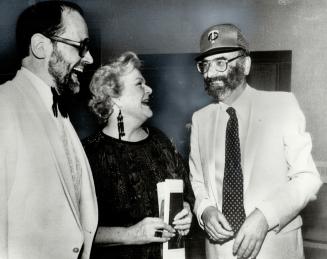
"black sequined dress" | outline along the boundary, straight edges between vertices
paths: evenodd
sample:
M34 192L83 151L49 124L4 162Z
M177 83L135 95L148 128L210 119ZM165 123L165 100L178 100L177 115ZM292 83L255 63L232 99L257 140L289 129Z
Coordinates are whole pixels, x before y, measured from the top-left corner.
M189 202L193 208L194 197L189 180L187 166L170 141L162 132L154 128L149 128L149 134L146 139L136 142L129 142L116 139L99 132L83 141L84 147L92 169L98 202L99 210L99 226L113 226L127 227L137 223L146 217L158 217L158 205L156 184L167 179L183 179L185 188L184 193L184 200ZM151 243L153 244L129 246L115 246L105 247L93 246L92 254L91 258L102 258L129 259L133 258L144 259L156 259L161 258L161 253L160 244Z

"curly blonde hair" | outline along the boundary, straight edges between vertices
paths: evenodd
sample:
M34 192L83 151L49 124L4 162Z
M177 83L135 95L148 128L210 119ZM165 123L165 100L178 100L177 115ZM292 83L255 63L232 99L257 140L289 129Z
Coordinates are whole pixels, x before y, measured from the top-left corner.
M120 79L121 76L135 69L140 69L141 65L141 61L134 52L125 52L115 59L97 69L92 78L90 84L90 90L93 96L89 102L89 105L91 109L97 116L102 123L107 123L108 120L113 111L113 105L112 98L121 96L121 92L123 88L123 85Z

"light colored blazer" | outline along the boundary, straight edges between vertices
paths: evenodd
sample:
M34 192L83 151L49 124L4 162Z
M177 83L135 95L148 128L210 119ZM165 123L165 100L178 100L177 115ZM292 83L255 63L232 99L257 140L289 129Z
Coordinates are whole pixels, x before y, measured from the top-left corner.
M259 91L249 87L250 95L250 111L247 134L245 142L243 160L244 190L244 203L246 214L249 215L255 208L259 208L264 214L274 231L269 231L258 258L301 258L297 255L302 253L302 244L301 231L282 240L282 234L301 228L302 222L299 213L309 201L314 200L321 185L321 181L311 156L311 139L309 134L305 132L305 119L294 96L289 93ZM219 113L219 104L211 104L194 113L192 121L190 164L190 177L196 200L194 210L200 224L203 228L201 216L205 208L209 206L216 206L221 212L222 206L222 197L217 197L217 189L222 190L222 183L215 181L215 157L220 155L215 152L217 124ZM229 250L224 251L224 246L213 245L207 240L207 253L214 258L218 255L225 255L220 258L234 258ZM278 247L279 236L283 243L285 249ZM272 250L269 246L277 246ZM265 250L269 252L264 256Z
M83 155L87 170L82 174L81 185L81 198L79 204L77 201L68 162L61 139L54 121L34 87L25 75L18 70L17 76L0 87L0 239L0 258L19 259L27 258L40 259L50 258L57 259L71 259L80 257L84 259L89 258L90 251L97 225L97 205L93 180L90 168L84 151Z

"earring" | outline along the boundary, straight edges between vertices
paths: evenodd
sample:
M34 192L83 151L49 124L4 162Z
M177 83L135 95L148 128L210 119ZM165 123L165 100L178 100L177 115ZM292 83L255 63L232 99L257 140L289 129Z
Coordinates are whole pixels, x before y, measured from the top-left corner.
M120 141L121 139L121 137L125 136L124 127L123 117L120 109L119 108L119 113L117 117L117 123L119 138Z

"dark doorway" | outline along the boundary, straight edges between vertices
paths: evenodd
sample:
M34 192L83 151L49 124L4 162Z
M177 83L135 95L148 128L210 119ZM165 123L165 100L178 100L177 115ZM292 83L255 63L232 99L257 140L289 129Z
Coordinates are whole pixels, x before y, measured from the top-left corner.
M196 68L194 58L198 55L193 52L188 54L159 54L139 55L144 62L144 66L143 73L148 83L153 89L153 96L152 107L155 115L148 123L162 130L171 138L185 158L189 152L189 129L192 113L197 110L213 101L204 91L202 76L198 72ZM252 63L250 75L248 79L249 84L256 89L272 91L290 91L291 79L291 67L292 55L291 51L260 51L251 53Z

